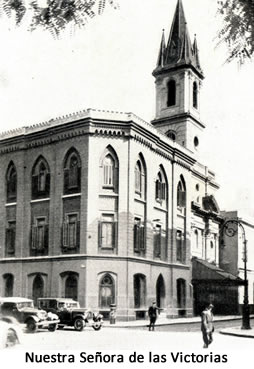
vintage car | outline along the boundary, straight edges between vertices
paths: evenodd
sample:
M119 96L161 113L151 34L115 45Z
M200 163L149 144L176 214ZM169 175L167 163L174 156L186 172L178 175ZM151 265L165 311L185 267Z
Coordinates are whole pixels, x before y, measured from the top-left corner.
M35 332L39 328L46 328L50 331L55 331L59 322L58 316L54 314L48 314L46 311L35 308L32 300L26 298L16 297L9 297L5 298L0 298L0 312L3 317L14 317L20 323L25 324L28 332Z
M2 316L0 318L0 349L2 349L12 347L18 344L22 343L22 332L21 328L19 324L16 320L15 318Z
M79 302L76 301L70 298L38 298L38 307L48 312L51 312L58 315L59 319L60 319L59 328L66 326L70 326L74 327L78 331L82 331L86 325L91 325L94 330L100 330L102 326L103 322L102 315L94 313L89 310L84 308L80 308Z

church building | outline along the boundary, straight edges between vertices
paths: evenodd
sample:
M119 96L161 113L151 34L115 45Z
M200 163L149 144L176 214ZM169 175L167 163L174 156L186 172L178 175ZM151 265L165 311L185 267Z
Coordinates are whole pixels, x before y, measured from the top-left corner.
M40 124L2 133L0 139L0 296L20 296L32 298L36 304L38 297L71 297L79 301L81 305L101 312L108 318L111 304L116 304L117 320L131 320L143 318L151 301L155 299L165 317L192 316L194 303L192 257L219 265L219 226L221 219L215 197L219 187L211 170L199 161L199 146L205 126L200 117L200 98L204 76L200 63L197 40L191 41L181 0L178 0L167 42L163 31L157 63L153 72L156 91L156 116L150 123L131 113L116 112L88 109Z

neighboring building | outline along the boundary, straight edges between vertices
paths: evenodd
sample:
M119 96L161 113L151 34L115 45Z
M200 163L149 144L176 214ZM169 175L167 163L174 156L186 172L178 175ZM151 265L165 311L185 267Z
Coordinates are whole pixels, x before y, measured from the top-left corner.
M245 234L245 238L247 242L247 271L248 289L249 303L251 312L254 312L254 235L254 220L250 219L239 211L223 211L221 214L224 220L235 220L241 223L243 230L235 223L228 223L229 231L225 230L221 233L220 262L220 267L226 271L244 279L244 260L245 254L244 249L244 238L243 229ZM238 289L234 306L237 311L242 310L244 295L244 286Z
M181 0L179 0L167 45L163 33L157 65L153 73L156 85L156 116L152 123L147 123L133 114L93 110L89 109L41 124L4 133L0 136L0 295L11 295L31 297L36 303L37 297L58 296L72 297L79 300L81 304L102 311L107 318L111 304L117 304L117 319L133 319L143 317L151 300L156 298L157 305L163 308L167 316L192 315L193 311L192 269L191 254L218 264L218 239L220 218L215 196L218 186L215 181L214 173L198 161L198 150L204 125L200 119L200 105L201 83L204 77L200 64L196 40L191 44Z

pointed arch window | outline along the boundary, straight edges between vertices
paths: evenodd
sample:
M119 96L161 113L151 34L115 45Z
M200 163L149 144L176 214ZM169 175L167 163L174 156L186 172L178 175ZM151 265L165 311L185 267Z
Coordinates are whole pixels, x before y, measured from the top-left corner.
M16 202L17 196L17 174L15 166L13 163L10 163L10 164L7 170L6 177L6 186L7 192L6 190L7 199L6 199L8 203L11 202Z
M44 198L49 197L50 193L50 172L48 164L44 158L40 157L36 162L33 168L32 173L32 199Z
M177 191L177 207L180 208L185 208L186 206L186 192L184 180L181 178L182 179L178 182Z
M103 186L105 187L109 187L113 188L114 186L114 179L115 181L114 174L114 169L115 165L113 157L109 154L104 158L103 163Z
M100 162L100 180L101 186L103 190L109 191L117 193L118 191L118 182L119 168L118 159L114 149L109 146L106 149Z
M146 306L146 279L145 275L141 274L135 274L134 277L134 308L138 309L143 308Z
M145 165L140 157L139 161L138 159L135 166L135 193L145 200L146 194L146 176Z
M166 185L165 178L161 171L160 171L157 176L155 184L155 197L156 201L161 202L162 202L166 200L167 193L166 195L167 190Z
M176 84L175 80L170 80L167 85L167 106L170 107L176 105Z
M193 107L197 109L198 107L198 86L196 81L194 81L193 84Z
M80 193L81 189L81 161L79 156L76 150L72 149L67 154L65 159L64 168L64 194Z
M99 289L99 304L100 308L110 308L110 305L115 303L115 285L114 280L111 276L111 275L107 273L101 280L100 282Z

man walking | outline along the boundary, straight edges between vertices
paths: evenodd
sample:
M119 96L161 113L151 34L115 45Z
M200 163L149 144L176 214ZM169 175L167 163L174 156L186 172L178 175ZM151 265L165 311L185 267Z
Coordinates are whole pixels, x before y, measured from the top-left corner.
M209 304L202 313L201 316L201 329L203 337L204 344L203 348L208 348L209 344L211 344L213 340L213 339L212 335L214 331L213 318L213 313L212 311L214 307L212 304Z
M148 314L150 321L149 327L149 331L152 330L154 331L154 328L157 317L157 310L161 310L156 306L156 302L154 301L153 301L151 306L150 306L148 310Z

